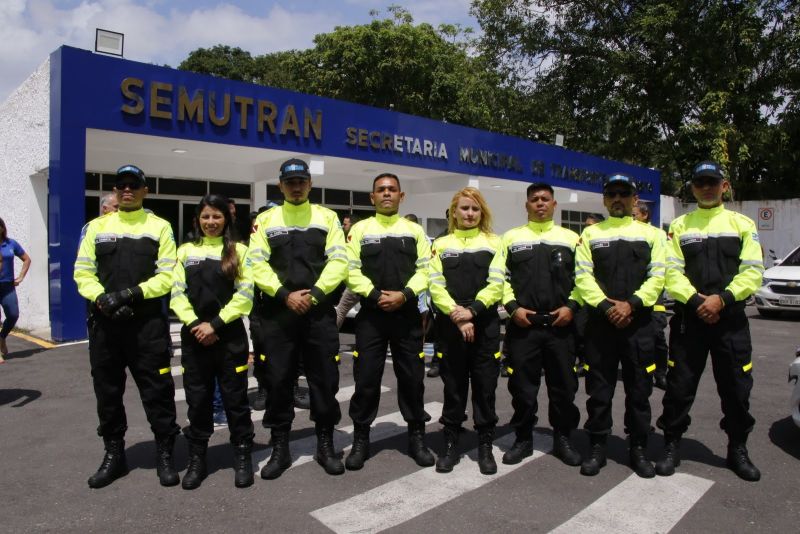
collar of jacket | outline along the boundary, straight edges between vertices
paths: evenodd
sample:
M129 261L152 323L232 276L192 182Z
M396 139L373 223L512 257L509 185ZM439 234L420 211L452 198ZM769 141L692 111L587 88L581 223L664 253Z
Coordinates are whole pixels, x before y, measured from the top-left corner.
M202 245L210 245L214 246L219 245L223 243L223 238L222 236L214 237L204 236L202 239Z
M552 219L551 220L542 222L532 221L528 221L527 225L529 229L533 231L538 233L542 233L547 231L554 227L554 223Z
M135 222L140 221L145 219L146 213L142 207L140 209L132 211L127 211L119 210L117 213L121 221L131 222Z
M301 204L296 205L286 201L282 206L284 213L295 215L299 215L310 212L311 207L311 203L307 200Z
M378 222L384 225L389 225L393 224L399 220L399 214L397 213L390 215L384 215L377 212L375 216Z
M470 238L475 237L480 234L480 230L479 226L474 228L464 230L460 229L454 229L454 235L459 238Z
M702 208L698 207L696 211L701 217L710 218L723 212L725 208L724 209L724 204L719 204L721 205L710 208Z
M625 216L621 217L609 217L606 221L608 227L623 227L631 225L634 221L632 216Z

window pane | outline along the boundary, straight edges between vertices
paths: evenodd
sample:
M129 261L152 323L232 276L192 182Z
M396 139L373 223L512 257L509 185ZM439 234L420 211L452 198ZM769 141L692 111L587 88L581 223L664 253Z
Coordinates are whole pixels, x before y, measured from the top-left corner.
M100 189L100 173L85 173L86 182L85 183L85 189L89 191L96 191Z
M370 199L370 193L368 192L352 191L353 205L356 206L372 206Z
M178 179L174 179L160 178L159 185L158 194L186 195L197 196L205 196L207 189L207 182L198 180Z
M326 205L339 205L350 206L350 191L346 190L335 189L331 189L325 188L324 201Z
M309 201L313 203L322 203L322 189L316 188L312 188L309 194Z
M229 198L249 199L251 196L251 184L246 184L227 182L210 182L210 193L223 195Z

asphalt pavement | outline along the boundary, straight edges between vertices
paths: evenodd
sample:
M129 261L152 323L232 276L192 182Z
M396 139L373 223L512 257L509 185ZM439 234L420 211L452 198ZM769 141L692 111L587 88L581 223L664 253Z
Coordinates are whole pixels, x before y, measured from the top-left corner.
M420 468L406 454L405 426L398 412L396 386L391 364L387 364L378 422L373 430L372 456L363 470L332 478L310 458L315 442L307 411L298 411L291 437L295 465L275 481L257 480L250 489L236 489L233 484L232 457L226 428L218 428L209 447L209 476L196 491L159 487L155 471L154 444L132 379L125 396L129 422L126 444L131 473L106 488L92 491L85 482L102 461L102 443L95 433L97 424L86 342L48 349L14 336L7 339L12 354L0 368L0 514L3 532L165 532L198 529L210 532L373 532L386 530L397 532L670 532L796 532L800 521L800 432L789 416L787 372L800 338L800 318L762 319L750 309L755 384L750 403L757 422L749 443L751 457L763 474L759 483L743 482L725 467L726 437L719 428L720 406L709 363L692 412L692 426L682 442L683 462L674 477L639 480L627 466L627 450L622 428L623 388L618 382L614 407L614 433L609 442L609 464L597 477L584 477L549 454L552 438L547 423L547 395L542 386L534 456L518 466L502 466L499 459L514 437L507 424L512 414L506 379L500 377L496 400L500 418L495 453L501 470L494 476L479 475L476 460L477 437L468 422L460 445L465 457L451 475ZM351 443L352 424L346 414L352 387L352 335L342 334L341 392L342 420L336 433L337 451ZM428 443L437 453L444 440L437 419L442 400L441 379L427 378L425 399L433 420L428 425ZM268 458L268 435L260 424L261 413L253 412L256 431L255 464ZM647 454L655 460L664 441L659 431L651 437ZM185 441L179 436L176 448L176 466L186 468ZM653 421L661 412L661 390L653 390ZM181 396L180 358L173 358L177 396ZM574 439L582 452L588 449L588 436L580 429ZM178 424L186 425L186 402L177 401ZM578 402L584 422L586 398L581 378Z

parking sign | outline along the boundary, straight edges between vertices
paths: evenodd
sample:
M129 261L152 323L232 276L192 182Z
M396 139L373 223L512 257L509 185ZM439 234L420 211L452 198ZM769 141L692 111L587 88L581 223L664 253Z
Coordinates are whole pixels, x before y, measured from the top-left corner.
M768 207L759 208L758 223L758 230L774 230L774 208Z

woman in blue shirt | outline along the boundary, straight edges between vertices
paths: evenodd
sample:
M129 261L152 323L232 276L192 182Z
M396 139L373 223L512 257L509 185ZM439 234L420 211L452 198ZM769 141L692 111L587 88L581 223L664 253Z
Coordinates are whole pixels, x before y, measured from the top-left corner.
M30 257L16 241L8 237L5 222L0 217L0 306L5 317L0 330L0 363L5 363L4 357L8 354L6 338L15 325L19 317L19 307L15 287L20 284L26 275L31 263ZM14 276L14 256L22 259L23 265L19 277Z

